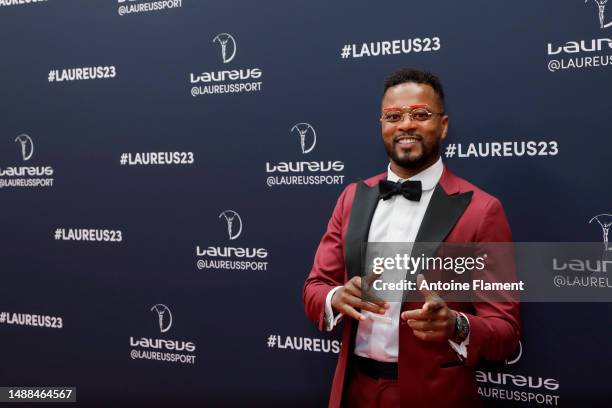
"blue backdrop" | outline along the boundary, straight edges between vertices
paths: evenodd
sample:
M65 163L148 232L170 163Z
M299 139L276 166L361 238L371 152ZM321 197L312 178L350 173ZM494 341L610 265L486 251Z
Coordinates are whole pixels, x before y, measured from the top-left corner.
M348 183L386 170L378 118L383 78L403 65L425 68L439 75L445 87L451 128L442 158L451 169L502 200L516 241L603 241L603 227L593 217L611 212L612 192L606 185L612 133L609 101L612 58L612 11L591 0L494 2L441 0L436 2L294 1L4 0L0 2L0 226L0 386L76 386L81 405L325 406L339 347L339 333L319 333L304 315L300 291L337 196ZM523 304L522 349L503 367L480 367L477 377L482 397L488 406L608 406L612 398L609 375L612 306L608 304Z

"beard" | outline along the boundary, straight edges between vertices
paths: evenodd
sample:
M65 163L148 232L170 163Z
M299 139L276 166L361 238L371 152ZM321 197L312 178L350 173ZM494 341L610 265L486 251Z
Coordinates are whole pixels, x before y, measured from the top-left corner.
M428 160L430 156L423 151L419 156L415 157L411 157L408 155L403 155L402 159L400 157L395 149L391 149L391 151L387 151L388 155L393 162L399 166L406 169L414 169L422 167Z
M416 154L409 152L403 152L400 157L397 148L397 144L394 140L391 146L385 145L386 152L390 159L397 165L403 168L411 170L418 169L429 163L437 157L440 148L439 144L431 146L426 145L423 141L425 139L420 135L410 135L413 136L417 136L421 139L416 143L419 145L420 152Z

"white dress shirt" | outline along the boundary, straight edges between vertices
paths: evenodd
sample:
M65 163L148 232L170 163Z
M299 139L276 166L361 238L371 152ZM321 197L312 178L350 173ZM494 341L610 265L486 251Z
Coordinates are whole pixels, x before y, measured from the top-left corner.
M440 158L436 163L408 179L422 182L422 195L420 201L411 201L400 195L396 195L387 200L379 200L371 223L367 242L414 242L418 232L435 187L439 181L443 171L442 162ZM367 318L359 323L356 336L355 354L382 362L397 362L399 347L399 325L402 302L389 302L390 307L383 316L363 310L360 312ZM342 313L334 317L331 305L331 300L335 292L342 286L338 286L330 291L326 298L325 313L326 327L329 332L334 328L342 316ZM460 345L449 340L450 346L460 355L467 359L467 346L469 342L469 336ZM387 180L394 182L405 180L393 173L389 164Z

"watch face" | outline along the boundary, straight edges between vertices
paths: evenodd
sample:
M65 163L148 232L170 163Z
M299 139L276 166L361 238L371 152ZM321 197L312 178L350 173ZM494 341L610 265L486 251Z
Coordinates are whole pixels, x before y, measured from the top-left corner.
M459 340L460 342L464 340L467 336L469 332L469 326L466 318L462 315L458 315L456 319L455 326L455 339Z
M469 330L469 326L467 320L463 315L461 319L462 323L462 336L463 338L467 337Z

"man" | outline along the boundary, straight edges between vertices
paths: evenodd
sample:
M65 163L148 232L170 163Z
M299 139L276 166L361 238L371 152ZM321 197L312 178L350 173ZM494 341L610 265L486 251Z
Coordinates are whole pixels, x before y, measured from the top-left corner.
M392 74L385 83L381 107L381 124L383 143L390 160L387 172L348 186L340 196L316 253L313 266L304 286L303 298L307 315L322 330L331 330L344 319L343 340L331 391L329 407L471 407L480 406L473 367L481 359L502 360L510 355L518 343L520 329L518 303L514 301L492 302L456 303L454 311L435 292L423 291L424 302L365 302L361 295L363 257L360 249L363 242L511 242L511 234L503 208L498 200L450 172L441 162L440 147L447 134L449 117L445 114L443 89L438 78L430 73L412 69L402 69Z

